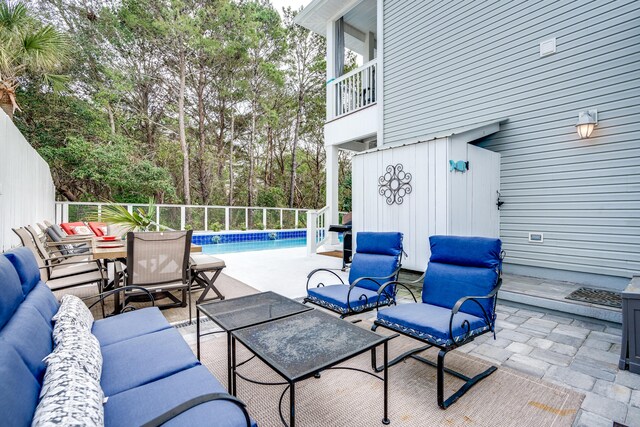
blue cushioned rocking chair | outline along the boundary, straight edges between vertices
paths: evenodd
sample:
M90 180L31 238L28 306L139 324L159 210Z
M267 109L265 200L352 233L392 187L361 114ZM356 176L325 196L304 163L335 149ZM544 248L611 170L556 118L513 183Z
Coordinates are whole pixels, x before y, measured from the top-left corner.
M308 275L307 286L307 296L303 303L310 302L340 314L341 318L371 310L378 305L395 303L395 289L393 285L387 286L384 292L380 293L379 290L385 282L397 280L403 251L402 244L403 234L398 232L358 232L357 237L357 243L356 252L353 257L349 277L349 285L344 284L343 280L333 271L328 269L316 269ZM330 285L318 284L316 288L309 288L309 282L315 274L322 271L328 272L337 277L341 284Z
M432 236L430 240L431 256L426 272L417 281L405 283L394 281L388 282L378 291L381 297L381 306L385 304L387 288L403 287L411 292L406 285L410 283L416 284L423 280L422 302L418 303L412 292L415 303L402 304L378 311L372 330L382 326L428 344L406 352L387 364L391 366L409 357L430 365L437 367L437 403L444 410L472 387L497 369L493 366L472 378L444 367L444 358L449 351L473 341L475 337L490 332L495 333L495 310L497 295L501 282L502 260L504 256L499 239L475 237L441 236ZM444 400L444 371L466 382L459 390ZM437 364L416 354L432 347L440 348ZM382 369L375 366L375 352L371 360L377 372Z

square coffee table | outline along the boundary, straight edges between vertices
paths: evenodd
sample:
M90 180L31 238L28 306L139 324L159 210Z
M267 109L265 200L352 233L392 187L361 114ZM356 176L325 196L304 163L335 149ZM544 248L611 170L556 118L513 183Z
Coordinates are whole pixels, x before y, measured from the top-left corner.
M231 339L230 332L239 329L271 321L314 309L270 291L236 298L199 304L197 306L197 357L200 361L200 337L217 333L213 332L201 334L200 329L200 313L204 314L217 324L227 333L228 391L232 391L231 358Z
M315 309L266 323L232 331L231 356L231 369L234 380L231 394L236 395L236 375L251 382L256 382L237 372L236 357L236 340L244 346L283 378L286 382L273 384L288 384L290 399L290 426L295 427L295 383L319 375L320 372L365 352L372 350L380 345L384 345L384 365L382 378L374 373L353 368L340 367L336 369L351 369L372 375L384 382L383 413L382 424L388 424L388 341L398 335L382 336ZM279 411L282 422L287 425L280 406Z

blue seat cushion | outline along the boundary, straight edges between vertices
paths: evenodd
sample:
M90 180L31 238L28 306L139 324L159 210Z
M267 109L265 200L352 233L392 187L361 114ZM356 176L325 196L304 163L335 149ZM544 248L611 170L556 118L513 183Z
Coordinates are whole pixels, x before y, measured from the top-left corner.
M40 282L41 278L40 271L36 260L31 250L25 247L20 247L5 253L6 258L12 263L20 278L23 294L25 296Z
M377 321L387 327L427 341L427 342L441 346L449 346L457 342L462 341L465 336L467 329L461 326L465 320L469 322L470 330L469 337L476 336L491 329L484 320L478 317L465 313L458 312L454 317L452 325L453 340L451 340L449 329L451 310L441 307L423 303L408 303L391 307L378 311Z
M172 375L144 385L111 396L105 405L105 426L141 425L151 420L182 403L199 396L209 393L226 393L226 391L204 366L198 366L175 373ZM170 420L165 426L206 426L231 427L246 426L245 418L241 410L232 402L217 401L199 405Z
M0 329L6 324L22 302L24 297L19 276L12 264L4 255L0 255Z
M0 340L0 414L2 414L2 425L8 427L19 427L31 425L32 419L38 402L38 398L40 391L40 385L31 373L20 356L13 347Z
M4 341L12 346L22 358L36 380L41 381L46 368L43 358L52 352L53 348L51 322L46 321L42 315L35 307L23 304L16 311L10 320L0 332L0 336Z
M340 313L349 313L349 307L347 303L347 298L350 286L339 284L321 287L311 288L309 289L307 298L312 302ZM362 311L376 307L378 299L378 292L365 288L356 287L351 292L349 299L351 309L357 311ZM384 304L388 302L387 296L384 293L380 299L380 303Z
M110 396L170 376L179 371L199 365L198 360L182 337L173 327L161 331L140 336L102 347L103 365L101 383L105 396Z
M96 320L93 324L92 334L98 339L102 347L115 343L148 334L171 328L170 325L157 307L149 307L124 313L104 319Z
M47 321L52 325L52 318L59 309L59 304L51 290L44 282L40 281L31 291L26 297L23 305L33 306L43 317Z

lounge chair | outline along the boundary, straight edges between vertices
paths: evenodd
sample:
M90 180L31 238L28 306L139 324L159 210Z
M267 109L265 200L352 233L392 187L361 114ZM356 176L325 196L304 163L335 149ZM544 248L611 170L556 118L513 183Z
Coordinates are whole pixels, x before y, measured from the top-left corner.
M420 279L412 282L391 281L386 283L378 292L383 306L387 289L404 288L410 292L415 303L401 304L378 311L372 330L383 327L423 342L428 345L407 352L387 364L391 366L410 357L437 368L437 403L443 410L451 405L473 386L496 370L494 366L471 378L444 367L444 359L448 352L472 341L480 335L493 332L495 337L495 311L497 295L501 282L502 260L504 256L499 239L477 237L434 236L430 237L431 255L426 271ZM448 398L444 399L444 372L455 376L465 382L461 388ZM440 349L436 363L416 355L432 346ZM419 304L407 285L419 283L423 280L422 300ZM376 361L374 352L372 361Z
M106 286L108 278L106 272L99 262L94 260L88 259L86 254L61 257L43 255L47 251L37 239L33 239L30 233L24 228L12 229L18 235L22 242L23 246L29 249L35 257L38 267L43 275L43 281L53 290L60 290L94 283L98 284L99 292L102 292Z
M169 298L173 303L158 306L159 308L182 307L189 305L191 323L191 304L189 256L190 254L192 230L186 231L156 232L127 232L127 265L124 274L127 287L141 287L152 293L156 301L162 297ZM146 292L134 290L125 293L124 307L127 307L128 303L145 297ZM181 291L182 299L178 299L172 292Z
M307 296L303 302L315 304L340 314L342 318L374 309L380 299L380 304L395 304L395 288L391 286L387 287L380 297L378 291L384 283L390 280L396 280L400 269L403 250L402 243L403 237L402 233L394 232L359 232L356 237L357 241L356 252L353 256L349 277L349 285L345 284L340 276L330 269L316 269L307 276ZM309 287L311 278L319 272L327 272L334 275L341 283L328 285L320 283L314 288Z

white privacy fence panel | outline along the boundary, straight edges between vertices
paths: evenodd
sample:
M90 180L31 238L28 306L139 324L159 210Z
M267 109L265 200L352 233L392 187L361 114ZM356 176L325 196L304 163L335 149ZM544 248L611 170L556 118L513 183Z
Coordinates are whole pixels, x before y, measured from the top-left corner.
M53 220L55 212L55 189L48 164L40 156L30 145L4 112L0 111L0 240L1 250L4 251L20 243L12 228L40 222L44 219Z

